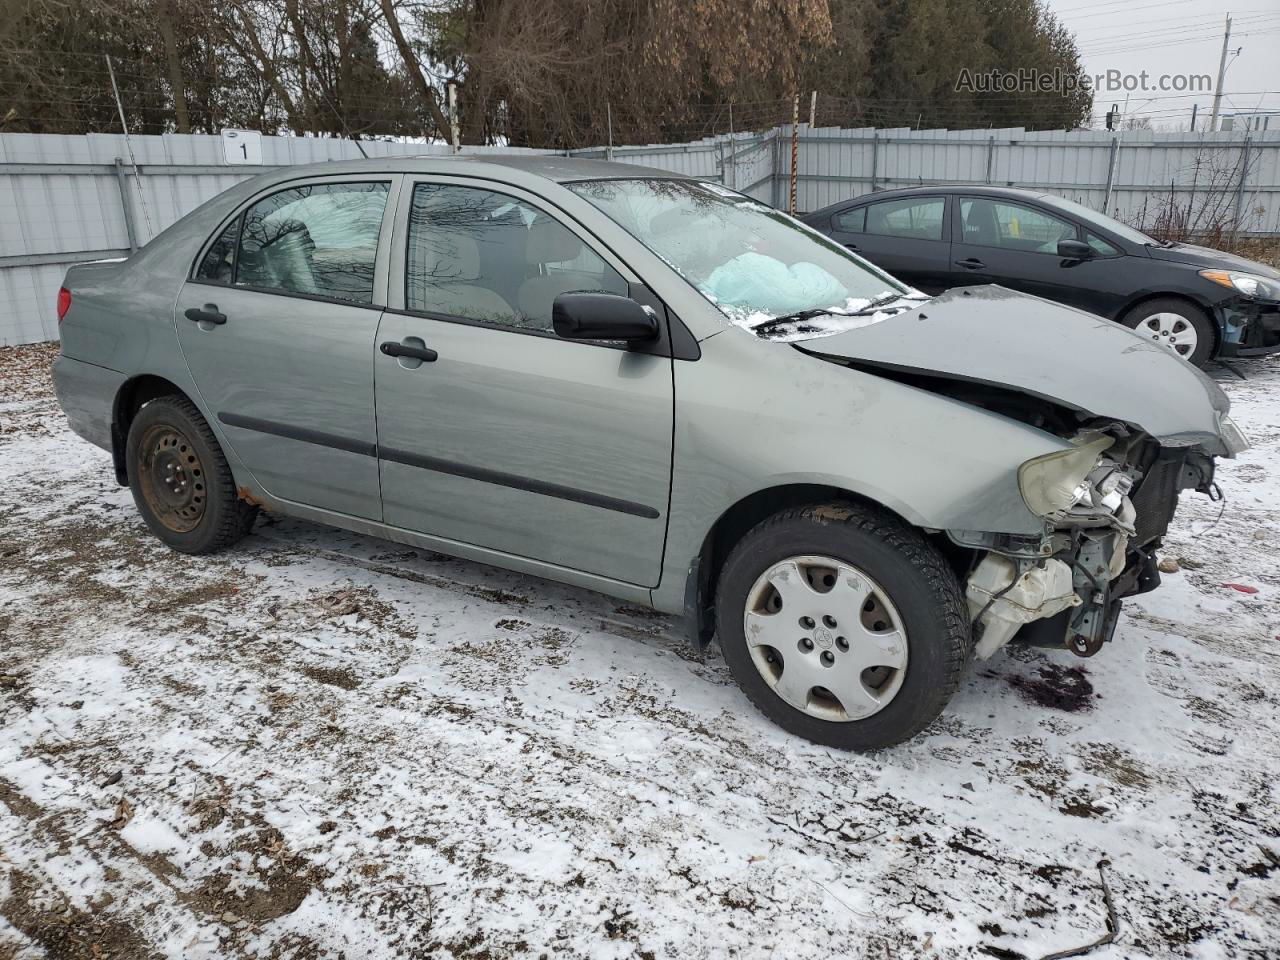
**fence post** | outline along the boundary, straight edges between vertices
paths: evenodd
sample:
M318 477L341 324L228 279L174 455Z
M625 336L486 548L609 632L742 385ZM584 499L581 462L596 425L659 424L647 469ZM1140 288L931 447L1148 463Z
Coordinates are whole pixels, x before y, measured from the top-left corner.
M1248 172L1249 156L1251 144L1251 137L1247 133L1242 144L1241 165L1241 171L1236 193L1234 222L1232 230L1233 236L1240 231L1243 212L1244 196Z
M1107 178L1104 193L1104 203L1101 211L1104 215L1108 215L1113 188L1116 160L1119 143L1118 137L1112 137L1109 154Z
M115 170L127 234L130 252L135 253L138 249L133 213L124 171L122 158L116 157L114 161Z
M985 182L989 185L992 181L993 160L995 145L995 140L994 136L990 136L988 140L988 146L986 162L986 171Z
M878 131L873 131L872 146L871 171L870 178L871 185L870 192L874 193L877 189L877 170L878 148Z

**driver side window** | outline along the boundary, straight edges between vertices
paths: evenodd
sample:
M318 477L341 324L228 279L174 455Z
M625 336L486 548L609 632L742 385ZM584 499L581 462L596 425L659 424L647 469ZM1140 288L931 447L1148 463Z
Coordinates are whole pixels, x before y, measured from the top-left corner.
M552 333L552 305L559 293L584 291L629 294L625 279L558 220L524 200L486 189L439 184L417 184L414 189L408 224L405 301L409 310L540 333Z
M1047 253L1056 255L1058 241L1066 239L1076 239L1078 231L1074 224L1050 215L1038 209L1020 204L980 198L961 198L960 207L964 242L1025 252Z

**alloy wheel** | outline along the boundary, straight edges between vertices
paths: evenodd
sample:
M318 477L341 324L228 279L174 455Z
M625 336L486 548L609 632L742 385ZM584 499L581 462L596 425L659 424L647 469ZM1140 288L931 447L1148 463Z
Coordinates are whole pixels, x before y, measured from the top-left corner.
M844 722L864 719L883 709L898 694L906 673L909 647L903 623L886 592L859 568L827 556L797 556L778 562L762 573L748 592L744 617L744 631L754 664L766 683L789 705L821 720Z

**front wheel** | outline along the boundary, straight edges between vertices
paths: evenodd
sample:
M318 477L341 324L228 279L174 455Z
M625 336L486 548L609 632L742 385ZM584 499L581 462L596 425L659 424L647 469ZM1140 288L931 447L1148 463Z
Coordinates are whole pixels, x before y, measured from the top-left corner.
M166 396L151 401L141 408L131 423L126 444L126 462L130 486L136 506L150 530L171 548L189 554L212 553L236 542L249 531L258 510L238 499L230 467L205 419L188 399L177 396Z
M784 510L754 527L734 548L720 572L716 609L721 647L734 678L759 710L787 731L823 745L850 750L869 750L893 745L912 737L938 716L959 685L971 646L967 610L956 577L940 554L916 532L889 515L860 506L837 504Z
M1137 305L1124 315L1121 322L1149 341L1166 348L1197 366L1204 366L1212 357L1216 339L1213 327L1204 312L1190 303L1176 298L1161 298Z

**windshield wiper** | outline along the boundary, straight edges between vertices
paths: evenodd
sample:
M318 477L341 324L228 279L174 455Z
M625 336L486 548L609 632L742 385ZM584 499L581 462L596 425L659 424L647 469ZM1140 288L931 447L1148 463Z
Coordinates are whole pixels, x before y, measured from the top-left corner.
M902 299L909 299L908 295L903 293L894 293L875 298L857 310L848 311L831 308L813 308L775 317L763 321L750 328L754 332L762 332L787 323L804 321L822 316L855 317L869 316L877 312L881 308Z

